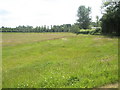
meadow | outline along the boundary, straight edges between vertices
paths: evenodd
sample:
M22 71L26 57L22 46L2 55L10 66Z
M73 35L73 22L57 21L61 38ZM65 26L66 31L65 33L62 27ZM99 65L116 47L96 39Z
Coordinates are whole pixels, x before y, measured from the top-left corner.
M118 38L113 38L97 35L80 34L78 35L71 33L3 33L2 36L2 41L3 39L2 46L2 87L5 88L91 88L104 86L104 85L118 82Z

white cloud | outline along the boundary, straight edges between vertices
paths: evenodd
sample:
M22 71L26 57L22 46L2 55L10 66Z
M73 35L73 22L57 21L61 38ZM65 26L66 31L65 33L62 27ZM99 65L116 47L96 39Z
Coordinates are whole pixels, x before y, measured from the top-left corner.
M77 10L80 5L84 5L92 7L92 15L94 21L96 16L96 15L101 16L100 12L101 0L1 0L0 6L0 10L5 10L7 12L11 12L4 15L3 16L0 12L0 17L1 25L6 26L14 27L20 25L30 25L34 26L49 25L55 25L71 23L71 24L75 23L77 18L76 13L77 15Z

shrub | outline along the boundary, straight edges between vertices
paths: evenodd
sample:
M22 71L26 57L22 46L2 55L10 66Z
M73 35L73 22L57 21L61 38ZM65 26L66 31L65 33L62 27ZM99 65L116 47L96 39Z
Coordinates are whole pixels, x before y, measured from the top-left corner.
M70 32L77 33L79 32L79 28L78 25L72 25L70 29Z
M101 30L102 32L101 28L97 27L99 28L93 29L81 29L79 33L80 34L91 34L92 35L97 34L101 34Z
M101 28L96 28L96 29L90 32L89 34L93 34L91 35L97 34L101 34Z

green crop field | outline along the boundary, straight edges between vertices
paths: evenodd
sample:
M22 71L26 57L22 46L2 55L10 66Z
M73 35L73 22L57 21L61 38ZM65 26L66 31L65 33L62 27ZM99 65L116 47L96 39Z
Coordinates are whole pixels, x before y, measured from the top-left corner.
M3 43L2 44L2 87L5 88L87 88L100 87L104 85L118 82L118 40L117 38L113 38L101 36L93 35L83 35L81 34L77 35L70 33L3 33L2 36Z

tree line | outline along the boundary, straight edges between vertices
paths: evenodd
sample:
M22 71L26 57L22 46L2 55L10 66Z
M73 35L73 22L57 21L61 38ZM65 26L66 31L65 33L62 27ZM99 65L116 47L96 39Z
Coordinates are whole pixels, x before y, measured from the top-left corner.
M102 8L104 9L104 13L101 19L102 24L101 22L102 32L104 34L109 34L116 35L120 36L120 30L119 32L120 28L120 1L118 2L112 1L112 2L108 0L108 1L104 3Z
M79 29L87 29L91 27L89 27L90 23L92 24L90 20L92 19L89 17L91 10L91 9L89 6L88 8L84 6L80 6L78 9L78 14L77 15L79 19L78 18L77 22L72 25L70 24L56 25L51 26L53 25L49 26L51 27L45 25L43 26L38 26L34 28L31 26L26 26L22 25L24 26L19 26L15 28L10 28L2 26L2 27L0 32L70 32L77 33L81 30Z
M31 26L19 26L15 28L1 27L1 31L0 32L70 32L77 33L84 32L82 33L87 33L90 31L81 31L81 29L87 30L92 28L90 27L100 27L102 28L97 28L96 31L92 31L92 33L95 32L100 32L101 34L105 34L120 35L120 31L119 33L120 27L120 0L119 2L115 2L114 0L112 2L109 0L108 0L103 3L102 10L104 10L104 12L102 18L98 18L100 17L96 16L96 22L92 22L91 19L91 15L90 17L91 12L91 8L89 7L85 7L84 5L80 6L79 7L77 13L78 18L76 22L72 26L71 24L55 25L52 26L52 24L50 27L45 25L43 26L38 26L34 28Z
M50 27L45 25L43 26L38 26L34 28L33 26L25 26L23 25L24 26L19 26L14 28L6 27L2 27L0 32L74 32L72 31L77 32L75 31L80 29L75 25L68 24L64 24L62 25L52 25L54 26L51 25Z

